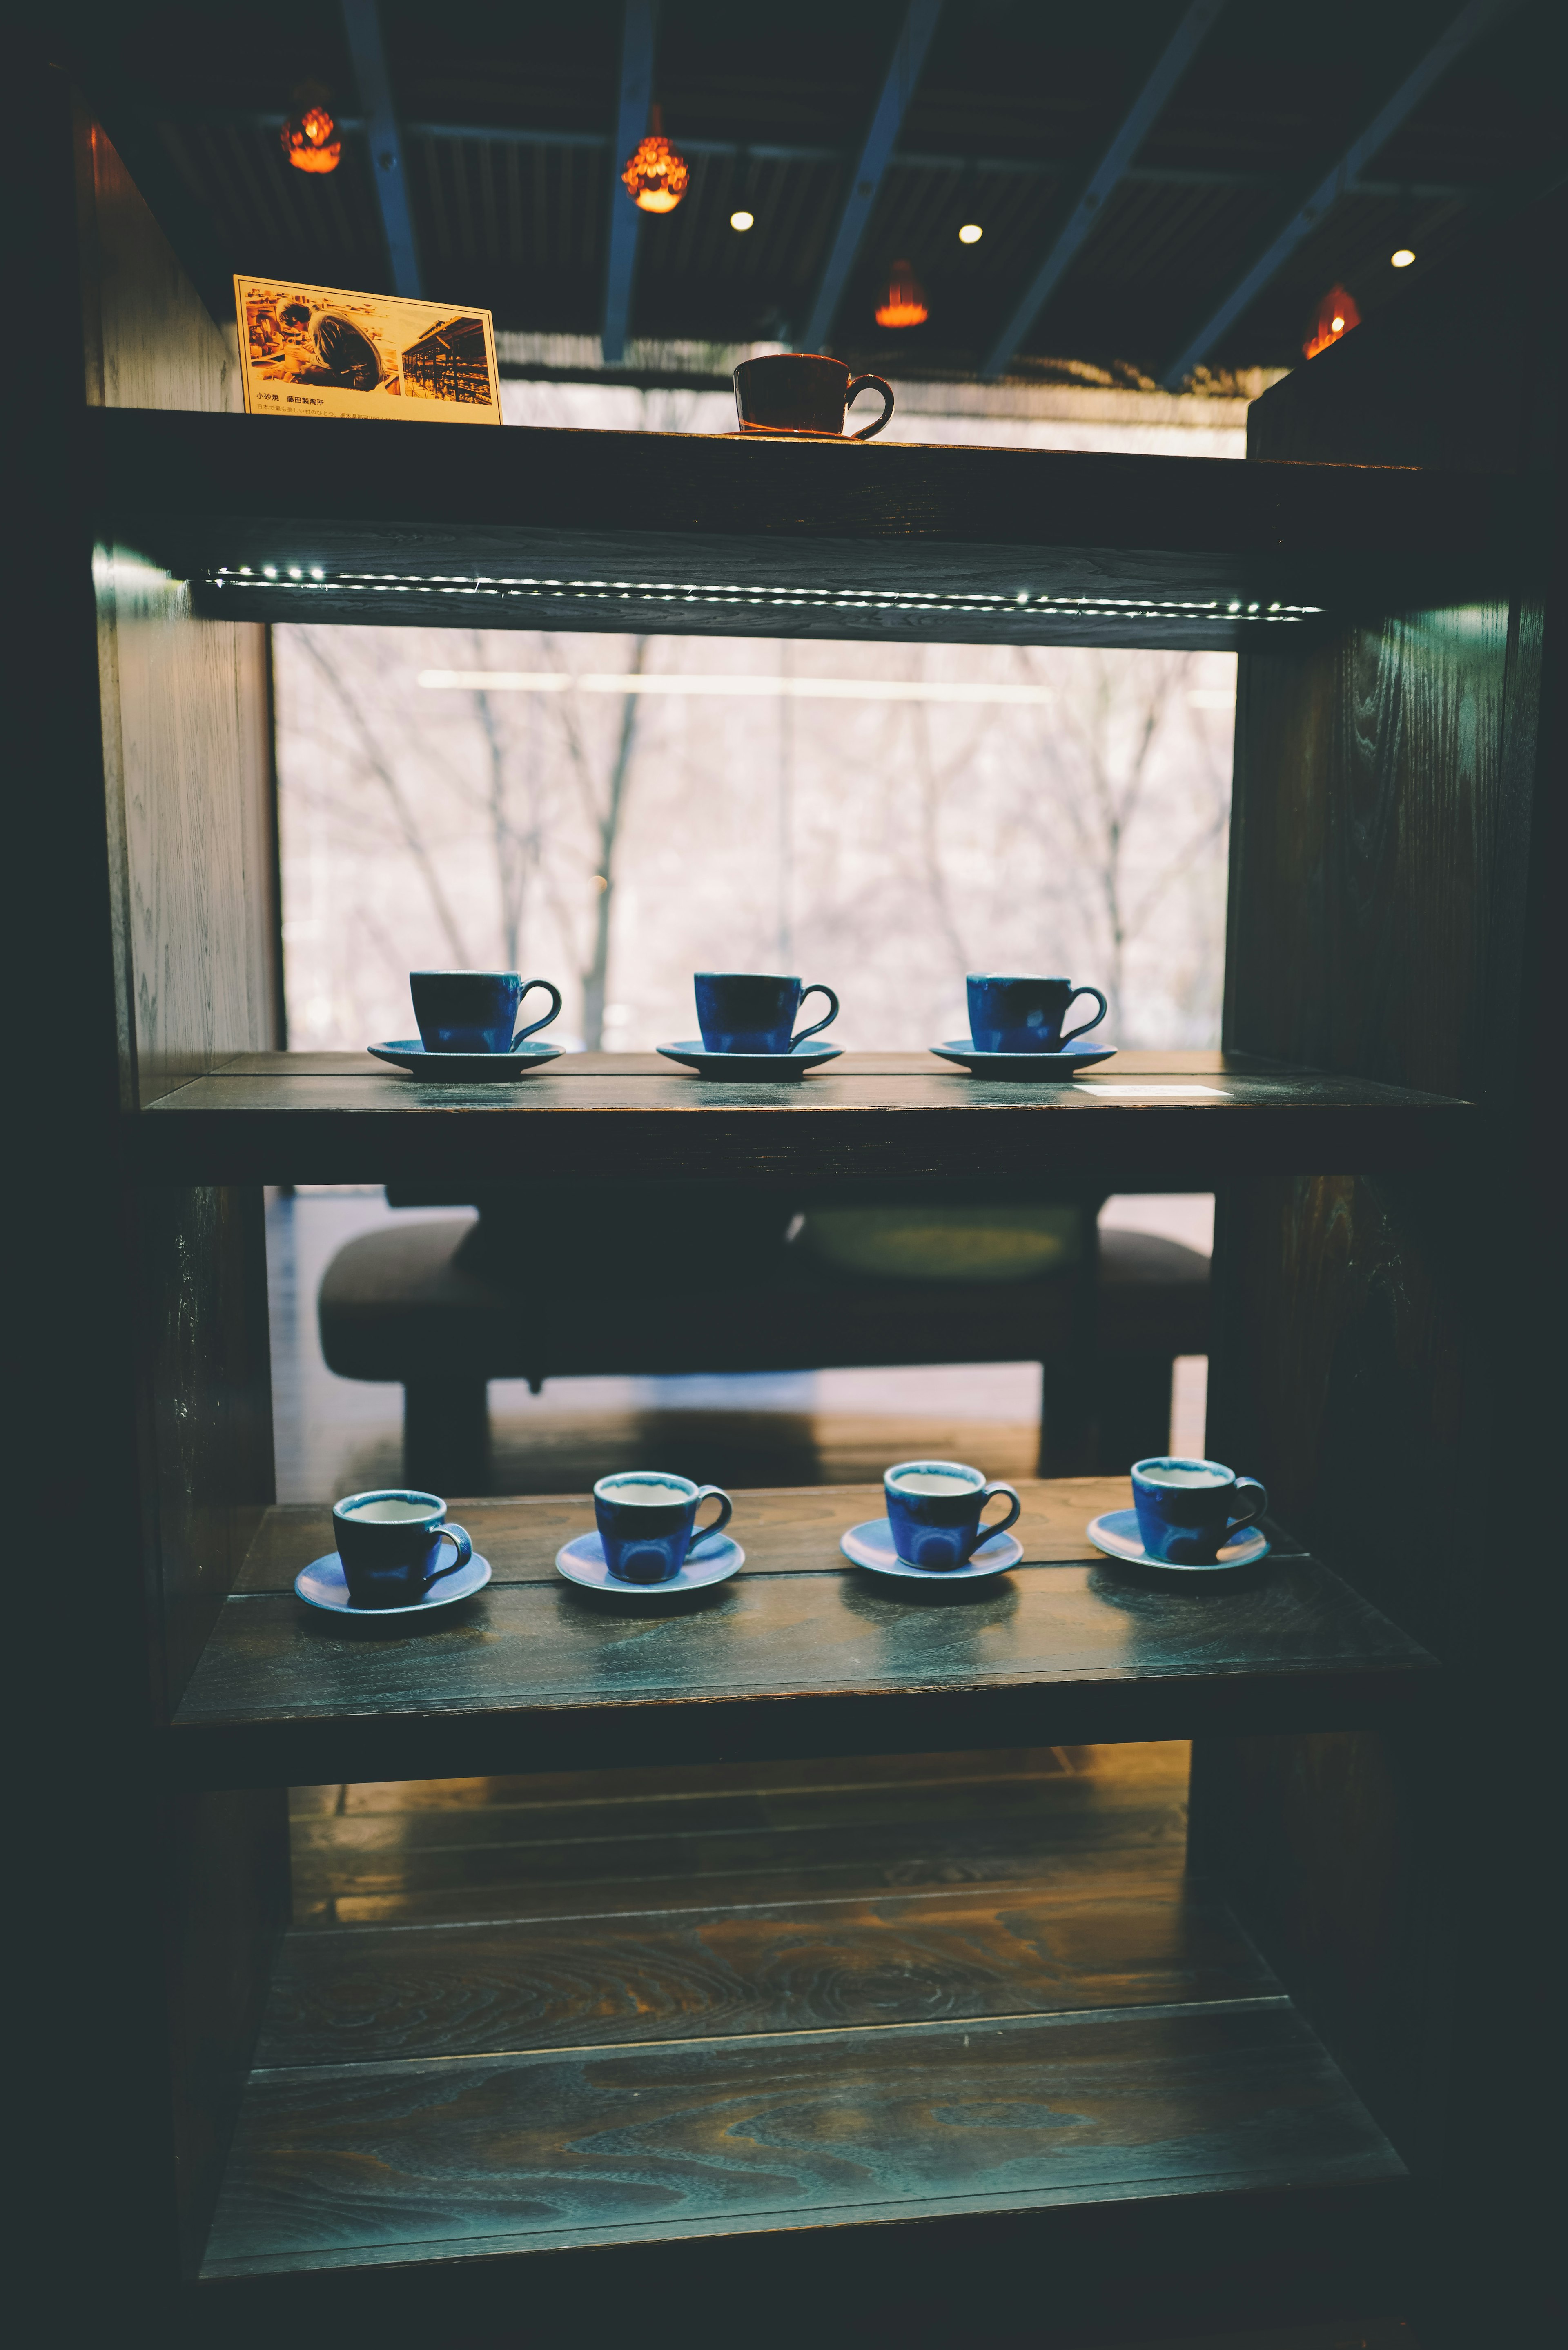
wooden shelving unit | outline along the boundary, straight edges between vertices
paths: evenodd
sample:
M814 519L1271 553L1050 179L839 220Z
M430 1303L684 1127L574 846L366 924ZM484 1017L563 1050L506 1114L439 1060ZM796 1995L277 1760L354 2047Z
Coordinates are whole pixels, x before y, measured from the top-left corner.
M331 1544L319 1513L270 1513L175 1712L169 1742L175 1773L192 1784L286 1784L698 1762L1056 1743L1364 1727L1411 1716L1436 1698L1436 1659L1285 1537L1255 1581L1199 1595L1124 1574L1085 1541L1083 1525L1099 1509L1131 1506L1121 1479L1023 1485L1025 1562L996 1587L932 1603L854 1570L837 1551L838 1533L880 1511L877 1488L742 1495L733 1523L747 1562L732 1583L680 1609L639 1595L606 1601L563 1584L553 1565L556 1548L591 1520L591 1503L465 1505L464 1524L494 1571L492 1585L447 1629L431 1626L421 1638L356 1640L303 1613L292 1595L293 1575Z
M32 1385L44 1399L17 1457L64 1504L74 1711L36 1734L108 1813L103 1868L48 1991L116 2049L76 2101L127 2155L98 2248L122 2296L234 2342L330 2322L493 2322L520 2300L546 2325L659 2304L777 2315L947 2305L964 2264L984 2261L988 2314L1036 2324L1044 2274L1062 2328L1103 2322L1109 2277L1127 2330L1407 2304L1407 2217L1457 2250L1433 2299L1462 2303L1466 2147L1497 2139L1479 2090L1490 2043L1452 1988L1477 1956L1450 1912L1428 1800L1435 1737L1511 1685L1520 1611L1473 1598L1496 1568L1496 1460L1542 1453L1527 1338L1545 1209L1536 1007L1560 999L1538 837L1556 723L1541 689L1544 618L1533 361L1520 363L1516 472L1469 470L1469 409L1442 391L1446 310L1370 328L1256 404L1247 464L912 447L822 449L662 436L311 429L228 414L227 354L100 131L46 73L19 110L42 210L22 249L37 332L23 544L39 551L19 651L57 689L26 717L23 943L79 1057L51 1088ZM650 1059L588 1055L507 1090L432 1091L366 1059L271 1053L264 622L280 619L1241 649L1225 1054L1126 1056L1057 1093L985 1086L919 1057L855 1054L792 1091L710 1087ZM860 1497L742 1498L748 1572L690 1615L608 1614L561 1589L548 1565L566 1504L473 1507L497 1579L463 1619L418 1640L346 1640L303 1618L286 1586L322 1526L273 1501L261 1184L605 1170L755 1179L1103 1175L1214 1184L1220 1196L1209 1446L1262 1472L1289 1537L1253 1584L1201 1596L1139 1587L1085 1554L1082 1491L1031 1492L1029 1560L1002 1587L939 1608L863 1588L832 1548ZM390 1977L369 1981L375 2059L303 2064L275 2006L252 2072L287 1903L286 1781L1021 1742L1194 1736L1193 1855L1257 1945L1229 1925L1231 1989L1049 2014L1028 1984L1003 1997L934 1956L944 2013L828 2027L808 2002L744 2029L566 2045L558 2004L461 2049L397 2036ZM90 1338L101 1405L91 1479L63 1413ZM1539 295L1503 277L1473 296L1523 348ZM604 1929L605 2001L626 1945Z
M1129 1052L1064 1086L987 1083L925 1054L850 1054L798 1082L734 1085L699 1077L652 1054L574 1054L514 1084L434 1085L398 1072L367 1054L242 1055L163 1095L133 1122L138 1171L154 1181L386 1180L451 1177L458 1154L470 1179L604 1174L633 1122L640 1175L788 1179L972 1177L980 1147L987 1175L1031 1177L1111 1168L1125 1184L1138 1173L1210 1180L1231 1169L1291 1170L1307 1162L1393 1170L1463 1166L1482 1123L1471 1104L1360 1079L1265 1066L1219 1054Z

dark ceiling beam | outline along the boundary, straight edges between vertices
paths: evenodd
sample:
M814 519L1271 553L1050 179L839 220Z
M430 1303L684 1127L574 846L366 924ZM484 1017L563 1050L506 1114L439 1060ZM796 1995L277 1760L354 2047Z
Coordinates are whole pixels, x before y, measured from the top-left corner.
M648 130L651 102L657 0L625 0L615 146L610 158L609 228L601 341L604 364L618 367L624 359L642 214L621 183L620 175L626 162Z
M1107 198L1127 175L1137 151L1220 12L1225 0L1190 0L1171 36L1106 149L982 363L980 372L982 380L998 380L1098 222Z
M941 0L909 0L887 74L826 263L798 343L809 351L826 342L840 299L858 256L882 179L894 152L897 140L940 13Z
M1513 11L1520 0L1467 0L1438 41L1428 50L1215 307L1186 338L1159 377L1164 389L1175 391L1207 358L1217 340L1249 307L1305 239L1315 233L1335 203L1349 190L1360 172L1472 42Z
M423 287L408 195L401 133L394 102L378 0L340 0L343 23L356 78L371 159L371 179L379 210L394 289L400 297L420 298Z

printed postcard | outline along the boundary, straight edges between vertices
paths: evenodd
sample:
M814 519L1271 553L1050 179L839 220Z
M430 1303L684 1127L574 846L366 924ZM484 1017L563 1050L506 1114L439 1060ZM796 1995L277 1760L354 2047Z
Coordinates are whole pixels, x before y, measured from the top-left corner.
M246 413L500 424L501 409L492 316L490 311L235 276L234 285Z

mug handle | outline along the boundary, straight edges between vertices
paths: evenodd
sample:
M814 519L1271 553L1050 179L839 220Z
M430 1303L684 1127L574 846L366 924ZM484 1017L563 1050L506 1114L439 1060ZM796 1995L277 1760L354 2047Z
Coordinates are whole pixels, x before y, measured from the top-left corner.
M688 1556L691 1555L710 1538L722 1533L731 1521L733 1506L731 1498L719 1488L709 1485L700 1489L693 1503L693 1512L706 1498L716 1498L721 1504L720 1514L707 1525L699 1531L694 1528L693 1536L688 1550Z
M472 1542L465 1529L458 1525L443 1525L438 1531L438 1536L452 1540L454 1544L456 1555L449 1565L436 1567L426 1578L426 1589L436 1580L452 1573L468 1564L472 1555Z
M1071 1032L1064 1031L1060 1041L1063 1045L1072 1038L1084 1035L1096 1026L1106 1015L1108 1008L1106 999L1099 990L1092 986L1085 985L1075 989L1064 1011L1064 1017L1080 995L1093 996L1100 1008L1096 1015Z
M791 1048L829 1025L836 1018L839 1009L839 1001L834 991L824 983L813 983L802 989L801 1004L813 993L821 993L826 996L831 1007L827 1014L812 1025L791 1035Z
M1250 1498L1255 1496L1250 1506L1229 1517L1225 1540L1254 1523L1268 1509L1268 1495L1262 1484L1256 1479L1239 1477L1236 1482L1235 1497L1238 1501L1244 1495Z
M976 1549L993 1537L1007 1531L1015 1523L1021 1513L1022 1505L1020 1498L1012 1485L994 1480L982 1488L981 1509L992 1495L1001 1494L1010 1497L1012 1506L1009 1513L999 1522L981 1521L977 1528Z
M888 383L879 376L863 375L851 380L846 391L845 401L846 411L860 391L867 389L875 389L882 393L885 404L882 415L870 425L846 437L857 441L867 441L881 432L892 417L895 402L894 394Z
M519 1011L528 993L538 987L545 988L552 999L550 1010L538 1020L516 1031L507 1049L515 1052L525 1039L557 1017L562 1008L562 996L552 982L543 979L531 979L524 983L520 992Z

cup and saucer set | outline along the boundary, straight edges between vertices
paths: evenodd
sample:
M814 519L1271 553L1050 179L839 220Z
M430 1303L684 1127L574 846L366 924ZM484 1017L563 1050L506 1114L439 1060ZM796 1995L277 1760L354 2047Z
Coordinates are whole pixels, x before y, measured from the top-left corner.
M535 1033L559 1016L563 998L552 982L540 978L524 980L516 972L454 970L411 971L409 976L419 1037L375 1044L368 1048L372 1055L431 1082L513 1081L529 1076L561 1056L564 1047L535 1038ZM516 1020L524 997L542 987L551 999L549 1011L521 1029Z
M562 1576L583 1587L602 1592L691 1593L728 1580L744 1562L744 1549L725 1533L732 1513L732 1499L715 1485L699 1485L676 1472L626 1471L600 1479L593 1488L596 1530L576 1536L559 1550L555 1563ZM699 1528L696 1513L710 1499L718 1503L718 1514Z
M406 1625L409 1618L431 1616L472 1596L491 1581L490 1564L475 1551L464 1528L446 1523L446 1503L435 1494L407 1489L380 1489L344 1497L332 1507L335 1550L312 1562L295 1578L294 1591L306 1606L341 1618L365 1618L385 1625ZM443 1557L443 1547L450 1543L452 1555Z
M839 1003L834 990L820 983L804 984L797 976L746 972L699 972L693 976L701 1038L659 1045L658 1052L704 1076L751 1083L794 1080L840 1055L841 1047L809 1042L837 1017ZM813 994L826 996L830 1008L821 1020L796 1033L794 1024L804 1000Z
M1087 1537L1108 1557L1150 1570L1162 1578L1190 1583L1251 1567L1268 1555L1271 1544L1257 1522L1269 1506L1263 1484L1213 1461L1182 1456L1154 1456L1135 1463L1130 1471L1135 1507L1104 1513L1088 1523Z
M931 1052L982 1078L1036 1083L1065 1080L1114 1056L1115 1048L1081 1041L1106 1016L1107 1000L1098 989L1063 977L970 973L966 979L971 1035L932 1045ZM1093 1018L1064 1033L1067 1012L1079 996L1092 997L1099 1007Z
M872 1573L919 1583L959 1585L1003 1574L1023 1558L1023 1546L1010 1531L1021 1513L1021 1499L1010 1484L986 1480L981 1471L966 1464L936 1460L905 1461L885 1471L886 1515L850 1527L840 1538L840 1551L854 1564ZM1004 1516L988 1523L981 1514L990 1499L1002 1495L1011 1505Z

